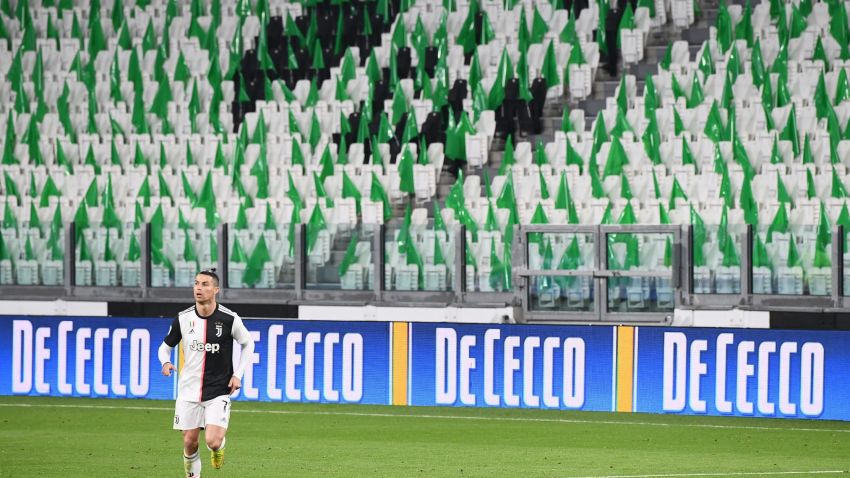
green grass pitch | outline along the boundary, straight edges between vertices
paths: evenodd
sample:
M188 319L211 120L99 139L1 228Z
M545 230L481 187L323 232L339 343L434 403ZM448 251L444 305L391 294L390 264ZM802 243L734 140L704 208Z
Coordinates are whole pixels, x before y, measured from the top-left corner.
M232 413L225 464L221 470L211 469L207 449L202 445L203 477L547 477L803 476L850 476L850 423L523 410L314 405L236 402ZM113 476L182 477L181 435L171 429L174 402L162 401L0 397L0 477L109 477Z

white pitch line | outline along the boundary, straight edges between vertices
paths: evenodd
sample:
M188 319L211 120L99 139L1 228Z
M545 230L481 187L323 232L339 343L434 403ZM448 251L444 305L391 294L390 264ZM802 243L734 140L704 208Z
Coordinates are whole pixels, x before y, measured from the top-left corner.
M845 474L849 471L839 470L816 470L814 471L783 471L761 472L730 472L708 473L687 473L665 474L618 475L602 475L574 477L565 477L568 478L661 478L684 477L702 477L721 476L725 477L732 476L758 476L799 475L815 475L838 474Z
M421 414L400 414L368 412L272 410L247 410L235 408L231 411L239 414L244 413L291 415L371 417L388 418L427 419L514 422L575 424L595 424L621 426L644 426L742 430L769 431L816 432L823 433L850 433L850 429L786 427L699 424L691 423L684 424L630 421L570 419L519 417L477 416ZM173 407L136 406L98 405L74 404L0 403L0 407L39 408L100 409L159 411L173 411ZM575 477L579 478L609 478L607 477ZM668 475L647 475L647 477L664 476ZM673 476L689 476L687 475L669 475Z

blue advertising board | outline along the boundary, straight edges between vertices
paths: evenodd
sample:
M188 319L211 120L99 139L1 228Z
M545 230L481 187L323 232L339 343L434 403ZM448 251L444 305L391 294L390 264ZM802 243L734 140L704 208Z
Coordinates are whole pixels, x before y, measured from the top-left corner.
M835 332L649 327L632 327L596 326L553 326L405 323L394 336L391 323L245 320L256 346L236 396L242 400L298 402L530 408L821 419L850 420L850 332ZM171 319L0 316L0 395L174 399L177 378L161 376L157 350L170 325Z
M539 408L608 411L613 409L613 390L615 327L494 325L430 324L413 323L411 327L410 358L411 371L409 401L411 405L428 405Z
M171 323L171 319L47 317L21 317L1 316L0 321L0 395L28 395L125 398L170 399L175 396L176 378L161 376L157 350ZM255 341L254 354L243 378L243 387L236 395L243 400L337 403L388 404L390 392L389 369L389 328L387 323L244 320ZM234 356L240 352L237 345Z
M636 335L636 375L634 395L635 411L640 412L850 420L850 382L847 378L850 371L850 332L831 331L827 332L735 329L664 328L640 327Z
M6 317L0 317L0 395L25 395L166 399L174 396L173 379L161 375L156 351L168 331L170 320L157 319L51 317Z

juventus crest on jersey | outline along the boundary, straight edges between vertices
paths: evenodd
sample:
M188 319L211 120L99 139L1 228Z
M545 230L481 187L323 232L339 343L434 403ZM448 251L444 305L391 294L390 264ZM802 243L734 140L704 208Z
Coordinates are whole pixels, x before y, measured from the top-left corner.
M184 356L184 364L179 376L178 400L200 402L231 393L228 384L234 373L233 364L233 341L244 344L251 340L249 333L238 314L218 304L216 310L208 317L199 316L194 306L180 312L173 322L164 342L170 347L175 347L180 342Z

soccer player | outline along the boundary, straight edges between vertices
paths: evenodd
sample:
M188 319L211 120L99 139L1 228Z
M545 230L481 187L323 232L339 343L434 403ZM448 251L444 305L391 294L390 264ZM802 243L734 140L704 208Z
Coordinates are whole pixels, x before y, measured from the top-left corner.
M173 428L183 432L184 458L184 467L187 478L199 478L201 473L201 462L198 451L200 430L204 428L206 445L210 449L212 466L217 469L223 465L225 439L230 413L230 395L241 387L241 378L253 352L254 343L240 316L217 303L216 296L219 291L219 279L213 268L196 274L194 286L195 305L179 313L158 351L158 356L162 366L162 375L169 376L177 369L170 361L172 351L181 341L184 358L183 368L180 372ZM232 357L234 340L241 345L241 357L239 363L234 370Z

